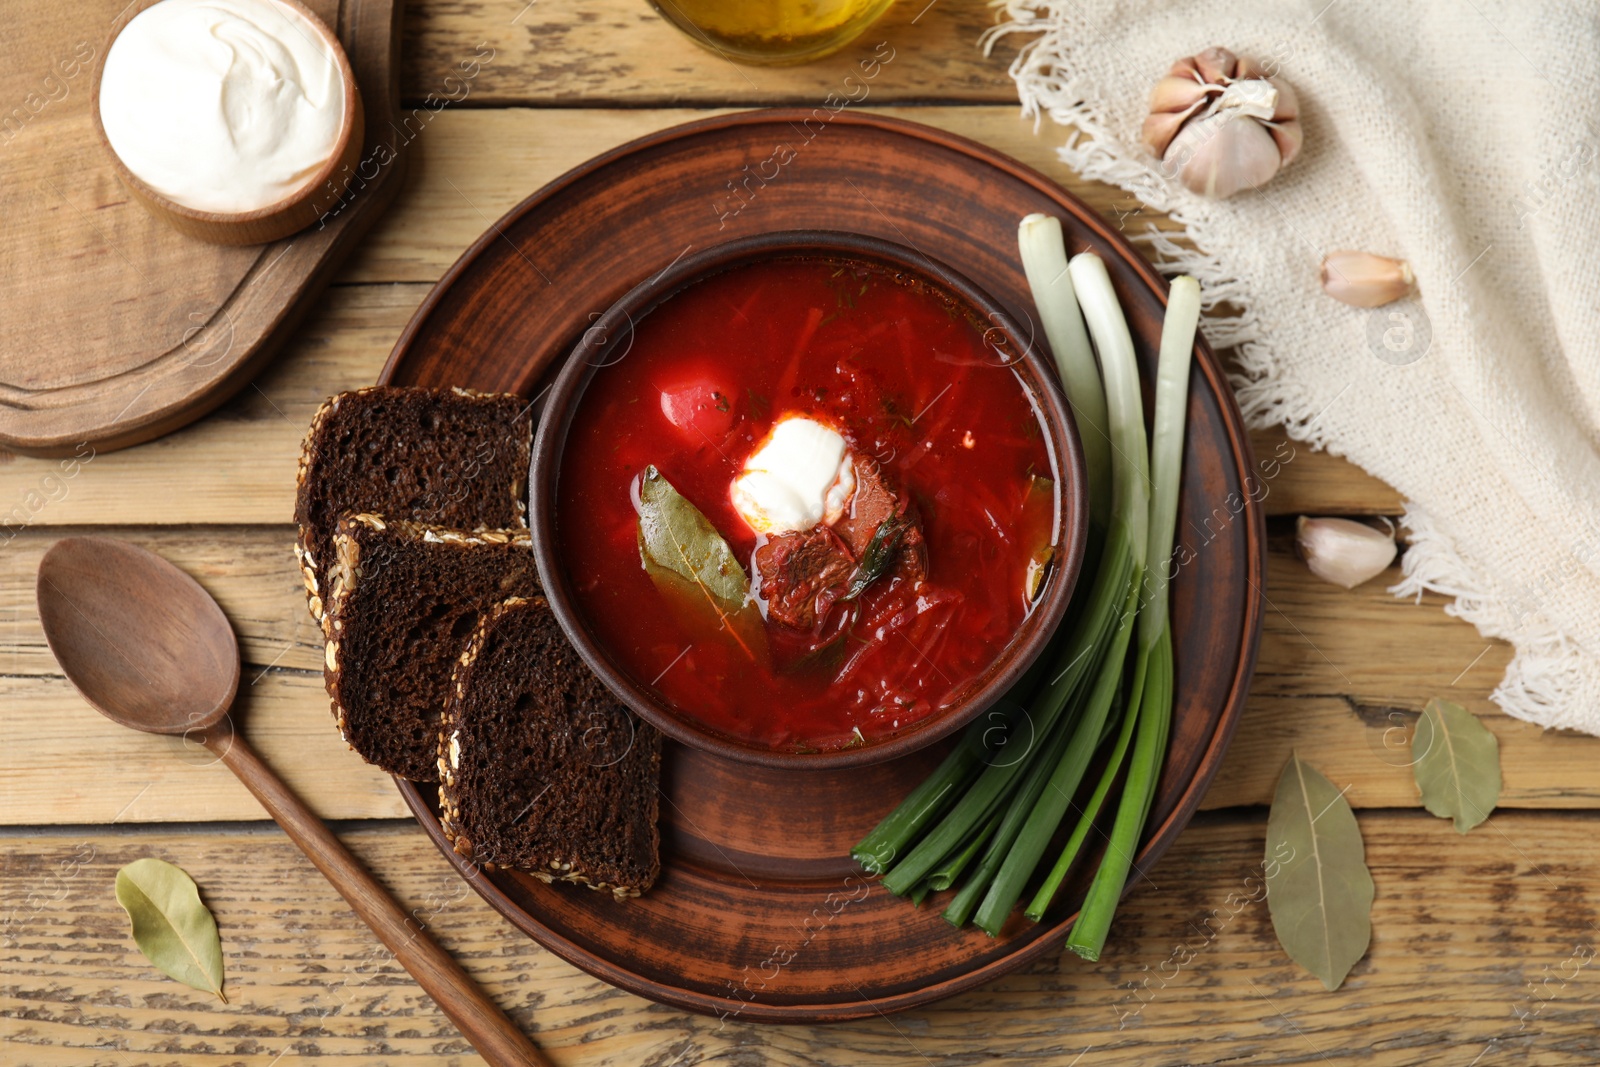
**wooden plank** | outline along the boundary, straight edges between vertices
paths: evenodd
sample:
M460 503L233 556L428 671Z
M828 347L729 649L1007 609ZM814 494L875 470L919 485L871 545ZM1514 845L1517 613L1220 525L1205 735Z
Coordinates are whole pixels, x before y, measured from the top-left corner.
M614 147L662 129L725 111L684 109L631 111L526 109L483 110L449 109L436 113L408 144L407 181L395 202L344 268L340 278L347 282L435 282L473 241L518 202L570 169Z
M257 820L266 816L250 794L210 753L183 738L135 733L114 725L90 708L63 678L33 675L0 678L0 720L19 734L0 759L0 799L6 823L64 824ZM325 818L403 817L407 812L390 778L355 755L338 737L319 673L274 669L252 684L263 668L247 666L235 715L250 743L315 812Z
M1277 947L1262 896L1263 817L1201 817L1124 904L1100 963L1052 955L1021 972L932 1008L833 1027L769 1027L698 1017L647 1003L582 974L515 933L458 879L417 829L403 824L365 828L342 836L559 1064L758 1062L786 1065L967 1063L996 1058L1055 1063L1130 1065L1193 1063L1447 1065L1481 1062L1579 1063L1600 1057L1592 974L1596 935L1585 897L1600 875L1595 816L1501 814L1463 839L1444 821L1414 813L1372 812L1359 817L1377 891L1372 949L1338 993L1327 993ZM1 839L0 1030L7 1061L40 1066L95 1064L267 1065L314 1057L321 1063L454 1064L480 1062L308 863L274 828L233 831L29 834ZM176 861L195 877L217 918L224 948L228 1005L162 977L136 952L111 889L115 869L144 855Z
M1253 430L1250 437L1266 513L1271 516L1326 515L1366 515L1399 516L1404 510L1404 500L1396 490L1342 458L1291 440L1280 426Z
M898 4L863 36L833 56L797 67L740 66L696 45L659 16L644 0L591 0L580 6L501 0L446 3L436 1L406 6L402 93L416 106L429 96L482 106L530 105L543 106L619 105L632 108L711 103L821 105L830 92L858 94L865 83L871 100L1014 103L1016 92L1006 71L1015 49L1003 41L989 58L978 48L979 35L995 18L986 5L919 0ZM863 82L859 62L875 55L892 57L874 77Z
M1348 793L1356 807L1415 807L1406 736L1423 704L1434 695L1457 700L1481 716L1502 743L1505 807L1576 808L1600 806L1600 739L1542 731L1499 714L1486 698L1508 659L1508 650L1441 612L1439 597L1415 603L1394 600L1383 591L1398 569L1353 592L1318 582L1294 557L1287 535L1272 538L1264 635L1252 694L1228 757L1203 804L1209 808L1268 804L1281 766L1295 747ZM61 677L40 635L33 600L34 569L58 531L31 530L12 541L0 582L0 724L10 739L0 763L0 824L42 824L260 818L259 808L225 770L176 741L123 731L92 712ZM245 664L242 721L248 736L318 811L330 818L401 817L406 813L389 780L351 755L334 732L321 683L321 651L290 553L291 527L269 526L189 529L109 528L172 559L198 578L220 601L239 630ZM85 773L85 753L94 753L93 773Z
M265 817L256 801L211 754L183 738L140 734L114 725L94 711L60 674L39 627L32 589L38 561L56 535L31 530L11 543L0 579L0 665L0 724L17 731L17 742L0 755L0 809L6 822L94 823L205 820L251 820ZM308 614L292 554L292 527L173 531L109 530L161 553L195 576L223 604L239 635L244 668L234 713L252 744L313 809L326 818L396 817L407 813L389 776L364 763L338 738L322 683L320 635Z

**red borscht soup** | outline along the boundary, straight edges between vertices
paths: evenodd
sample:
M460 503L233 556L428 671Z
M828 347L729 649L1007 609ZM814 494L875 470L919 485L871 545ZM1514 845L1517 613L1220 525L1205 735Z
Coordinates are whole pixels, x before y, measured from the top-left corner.
M823 258L775 258L730 268L680 290L633 323L631 343L614 345L577 405L562 455L556 497L556 545L578 609L614 664L685 718L738 742L784 751L825 751L863 744L906 730L963 698L1005 650L1033 605L1055 546L1059 474L1034 399L1002 351L951 297L927 283L873 263Z

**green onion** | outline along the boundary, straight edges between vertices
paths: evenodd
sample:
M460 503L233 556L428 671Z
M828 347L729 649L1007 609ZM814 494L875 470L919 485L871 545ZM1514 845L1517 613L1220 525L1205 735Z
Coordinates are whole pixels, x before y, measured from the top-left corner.
M987 840L995 831L1001 820L1001 813L996 812L990 818L965 846L948 859L929 876L927 883L934 891L943 891L949 889Z
M946 758L939 767L869 833L852 851L852 856L868 873L883 874L914 836L929 822L944 812L957 798L961 786L981 758L982 734L989 726L982 719L969 727L961 743Z
M1138 719L1138 708L1132 708L1123 715L1117 737L1095 789L1080 812L1078 821L1056 864L1046 877L1045 884L1037 893L1025 911L1025 916L1034 921L1039 921L1050 904L1066 873L1082 848L1083 843L1094 823L1115 780L1120 773Z
M1151 596L1143 611L1140 640L1148 647L1168 622L1168 591L1172 574L1171 562L1182 476L1182 458L1192 354L1200 311L1199 283L1185 274L1172 280L1163 327L1156 383L1155 422L1151 449L1154 496L1151 506L1150 535Z
M1150 600L1140 620L1141 646L1136 670L1148 679L1138 707L1139 720L1132 758L1106 851L1098 867L1078 919L1069 935L1068 947L1086 959L1099 959L1116 906L1121 897L1154 798L1170 731L1174 683L1168 596L1179 490L1191 354L1200 311L1199 284L1184 275L1173 281L1163 328L1156 392L1154 496L1151 506L1152 555L1155 561ZM1040 889L1054 895L1058 880Z
M1088 474L1091 517L1099 528L1106 528L1110 510L1110 442L1105 395L1069 271L1060 219L1036 213L1026 216L1019 225L1018 240L1024 268L1043 330L1053 352L1080 437Z
M1021 763L988 765L951 809L905 857L885 874L882 884L892 893L902 896L925 878L943 861L958 849L970 833L1005 803L1016 784Z
M945 919L958 927L965 924L1002 865L1026 818L1046 786L1050 772L1072 733L1065 729L1054 730L1054 737L1036 737L1035 744L1044 746L1044 751L1030 753L1029 768L1018 790L1016 799L1005 813L994 821L994 828L988 835L988 845L979 866L944 912Z
M1112 522L1126 523L1135 560L1140 568L1145 564L1149 525L1149 450L1146 439L1137 364L1129 329L1102 259L1091 253L1082 253L1070 260L1069 269L1089 331L1098 350L1104 381L1111 444Z
M1138 594L1138 583L1130 583L1121 619L1082 715L1051 771L1046 787L1035 803L974 917L975 924L992 936L997 936L1065 813L1092 755L1122 676L1127 651L1134 628Z
M1067 947L1090 961L1099 960L1117 904L1120 900L1153 799L1165 753L1171 714L1173 673L1170 632L1163 630L1150 655L1147 686L1139 713L1137 739L1115 819L1106 848L1079 915L1070 932ZM1052 896L1058 884L1047 886Z

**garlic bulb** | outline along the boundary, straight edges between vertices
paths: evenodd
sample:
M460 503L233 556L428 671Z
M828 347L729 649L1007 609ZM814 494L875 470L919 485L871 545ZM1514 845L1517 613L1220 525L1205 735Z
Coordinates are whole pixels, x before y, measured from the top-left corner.
M1352 589L1383 572L1393 560L1397 552L1397 545L1392 535L1359 522L1340 518L1308 518L1302 515L1296 523L1297 550L1313 574L1328 582Z
M1416 284L1410 265L1405 261L1358 251L1334 251L1324 258L1321 269L1321 284L1329 295L1349 305L1366 308L1383 306L1408 294Z
M1224 48L1215 47L1177 62L1153 89L1142 135L1144 143L1187 188L1198 194L1221 198L1264 184L1297 155L1303 142L1296 95L1288 84L1265 73L1257 64Z

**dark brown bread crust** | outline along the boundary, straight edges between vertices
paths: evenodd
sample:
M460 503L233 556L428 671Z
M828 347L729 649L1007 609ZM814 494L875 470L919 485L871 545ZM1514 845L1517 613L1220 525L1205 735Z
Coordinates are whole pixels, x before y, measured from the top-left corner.
M394 774L423 782L435 781L439 723L448 696L451 669L481 617L510 595L538 595L540 586L529 534L519 530L463 531L360 514L346 517L337 527L324 627L326 641L325 680L341 735L364 759Z
M489 868L498 866L527 871L545 881L576 881L626 898L647 890L659 872L658 792L661 737L652 727L635 719L589 670L565 637L543 598L510 598L485 616L458 661L440 735L438 762L443 829L457 852Z
M304 442L298 470L295 520L299 527L297 551L313 617L320 621L327 592L325 575L333 561L332 540L340 518L358 511L470 530L526 527L526 484L533 426L528 404L519 396L409 387L374 386L329 398L314 416Z

